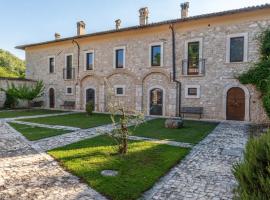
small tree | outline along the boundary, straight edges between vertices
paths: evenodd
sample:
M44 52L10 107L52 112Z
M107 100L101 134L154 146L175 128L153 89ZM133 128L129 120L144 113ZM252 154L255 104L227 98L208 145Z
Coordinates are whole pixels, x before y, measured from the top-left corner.
M12 83L10 86L9 84L7 89L0 88L2 89L0 90L6 92L7 95L11 96L16 99L24 100L28 101L28 107L30 107L32 101L36 98L42 97L44 89L44 85L42 81L38 81L34 86L28 86L25 84L17 86L16 86Z
M90 115L88 116L92 115L94 108L94 102L92 101L90 101L86 103L86 110L85 108L87 115Z
M133 125L135 129L139 123L145 122L144 121L144 117L143 113L134 111L130 109L128 109L130 108L119 101L118 101L114 94L114 93L111 88L107 81L105 80L106 84L108 87L108 93L107 100L108 104L107 109L111 114L111 118L113 126L113 131L106 133L110 136L116 141L118 148L118 153L122 155L126 154L128 151L128 136L132 134L128 127L129 125Z

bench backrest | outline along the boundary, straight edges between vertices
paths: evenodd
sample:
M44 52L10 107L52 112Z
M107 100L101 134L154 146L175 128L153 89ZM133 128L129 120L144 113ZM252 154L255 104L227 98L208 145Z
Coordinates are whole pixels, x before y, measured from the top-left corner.
M64 101L64 106L75 106L75 101Z
M186 113L196 113L200 114L203 113L203 107L181 107L181 112Z

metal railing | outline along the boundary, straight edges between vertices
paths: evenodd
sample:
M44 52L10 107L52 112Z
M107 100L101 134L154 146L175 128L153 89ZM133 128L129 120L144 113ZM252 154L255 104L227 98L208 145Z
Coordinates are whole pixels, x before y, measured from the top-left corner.
M205 73L205 65L206 59L194 59L196 60L192 59L189 60L187 59L183 60L182 61L182 75L204 75Z
M63 79L66 80L71 80L75 79L75 68L64 68L63 71Z

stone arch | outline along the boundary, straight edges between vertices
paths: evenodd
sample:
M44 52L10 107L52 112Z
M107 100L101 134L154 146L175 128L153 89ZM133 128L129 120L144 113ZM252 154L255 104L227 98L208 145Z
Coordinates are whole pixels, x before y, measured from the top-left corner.
M154 69L150 72L145 73L142 77L142 84L143 84L147 77L154 74L161 74L165 76L168 82L170 82L170 78L168 74L163 70L159 69Z
M135 73L122 69L120 70L122 71L115 71L106 76L106 79L110 79L112 77L116 75L120 75L121 74L129 76L134 80L137 85L139 81L140 80L136 77L138 77Z
M245 121L250 121L250 93L247 87L244 86L238 83L234 83L236 84L230 84L226 85L223 91L223 108L222 110L223 114L223 118L226 119L227 115L227 97L228 91L232 88L240 88L244 91L245 95Z

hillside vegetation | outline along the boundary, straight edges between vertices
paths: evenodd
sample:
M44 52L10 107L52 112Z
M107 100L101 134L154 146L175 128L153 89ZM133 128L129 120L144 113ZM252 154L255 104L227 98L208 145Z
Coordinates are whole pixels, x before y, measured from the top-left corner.
M25 62L9 52L4 50L0 49L0 77L18 77L23 78L25 75Z

